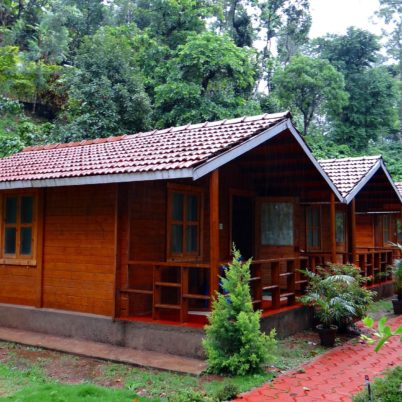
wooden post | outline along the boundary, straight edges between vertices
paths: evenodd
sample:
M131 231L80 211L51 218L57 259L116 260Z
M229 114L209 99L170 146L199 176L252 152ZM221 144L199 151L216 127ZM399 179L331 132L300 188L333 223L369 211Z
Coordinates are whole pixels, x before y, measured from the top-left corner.
M44 233L45 205L46 189L39 189L37 201L38 202L37 211L37 215L36 219L37 225L37 241L36 248L37 272L38 296L37 300L36 307L41 308L43 307L43 297L44 299L43 291L44 273L43 266L44 244Z
M209 224L210 228L210 293L211 297L214 297L215 293L218 289L219 285L218 272L220 253L219 238L219 170L214 170L210 175L210 184L209 188L210 194L210 220Z
M335 200L335 196L333 192L331 192L330 195L330 230L331 252L331 261L332 263L336 263L336 219Z
M129 212L129 197L130 195L127 184L117 184L115 187L115 221L114 232L115 246L114 281L113 319L120 316L126 316L128 313L128 294L121 294L121 289L125 289L128 288L128 254L129 232L130 219Z
M350 206L350 248L352 263L355 264L357 263L356 258L356 214L355 199L353 199Z

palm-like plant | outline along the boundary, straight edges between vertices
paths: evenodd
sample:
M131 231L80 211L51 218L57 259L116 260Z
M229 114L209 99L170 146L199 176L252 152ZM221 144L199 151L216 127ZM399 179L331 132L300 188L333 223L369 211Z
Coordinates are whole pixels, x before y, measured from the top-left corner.
M348 317L356 316L356 309L351 300L345 297L342 288L349 286L356 281L352 276L344 275L328 276L324 277L319 274L307 270L302 272L310 279L310 282L305 295L299 298L300 302L306 305L313 306L315 311L316 316L324 327L328 328L335 324L340 323Z
M394 289L395 293L398 297L398 300L402 301L402 258L400 259L396 259L392 267L392 272L394 284ZM393 246L398 247L402 254L402 245L398 243L397 244L393 244Z

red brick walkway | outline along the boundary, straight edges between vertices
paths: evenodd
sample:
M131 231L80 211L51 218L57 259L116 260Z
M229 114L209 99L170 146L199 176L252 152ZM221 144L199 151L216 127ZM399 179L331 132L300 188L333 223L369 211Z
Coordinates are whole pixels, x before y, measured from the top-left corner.
M293 371L278 377L274 381L243 395L238 401L249 402L278 401L282 402L351 401L351 396L363 388L365 375L369 375L370 380L379 375L386 369L402 363L402 347L398 337L394 337L391 341L382 348L378 353L373 352L374 347L361 344L353 344L349 343L336 348L320 356L316 359L302 366L303 370ZM402 324L402 315L387 321L392 328Z

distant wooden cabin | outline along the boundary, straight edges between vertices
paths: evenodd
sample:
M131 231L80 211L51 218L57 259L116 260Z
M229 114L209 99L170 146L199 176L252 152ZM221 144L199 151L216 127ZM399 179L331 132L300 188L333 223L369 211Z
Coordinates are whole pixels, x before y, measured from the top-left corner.
M320 164L343 196L345 203L336 207L336 261L341 262L352 262L359 266L366 275L372 277L375 283L389 279L388 267L399 254L393 245L401 239L401 195L396 185L391 178L385 166L381 156L371 156L339 159L319 160ZM317 263L322 262L323 257L319 255L321 250L317 250ZM328 241L328 235L324 232L323 245Z
M232 243L236 244L245 258L253 257L251 285L254 305L270 314L284 306L292 306L307 284L298 269L339 260L360 263L363 248L367 259L364 266L376 269L377 252L390 252L387 240L395 240L393 225L388 219L400 216L401 196L397 194L381 159L365 158L364 162L317 161L292 123L288 113L282 113L195 124L137 134L71 143L32 147L0 161L0 201L2 210L0 260L0 303L9 304L62 311L65 321L74 315L66 312L88 313L127 321L192 323L203 322L211 306L211 297L219 288L219 275L230 258Z

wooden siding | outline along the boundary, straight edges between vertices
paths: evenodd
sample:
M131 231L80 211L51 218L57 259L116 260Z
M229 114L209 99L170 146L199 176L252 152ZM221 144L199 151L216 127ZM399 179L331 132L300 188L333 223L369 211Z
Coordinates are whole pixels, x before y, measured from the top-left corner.
M2 217L3 211L3 206L2 201L5 195L9 194L16 195L27 194L35 196L33 244L32 256L27 258L27 265L22 261L14 260L10 258L5 260L13 261L10 264L6 263L0 264L0 303L5 303L35 306L40 307L41 299L40 289L42 262L40 251L36 248L41 247L42 227L41 222L43 205L42 190L28 189L30 190L20 190L11 192L7 191L1 192L0 197L0 214ZM0 239L3 239L3 229L2 218L0 224ZM4 241L0 241L2 248ZM1 249L0 254L3 257Z
M356 215L356 243L357 247L371 248L376 246L375 242L374 229L374 223L373 221L375 217L371 215Z
M46 206L44 224L43 293L43 306L46 307L113 316L115 250L115 211L116 185L103 185L101 186L78 186L73 188L53 188L47 190L45 201Z

